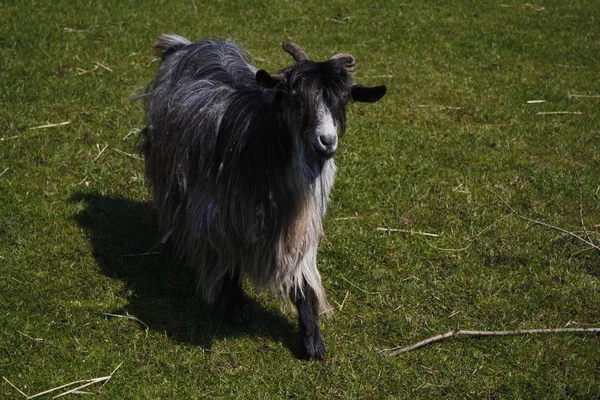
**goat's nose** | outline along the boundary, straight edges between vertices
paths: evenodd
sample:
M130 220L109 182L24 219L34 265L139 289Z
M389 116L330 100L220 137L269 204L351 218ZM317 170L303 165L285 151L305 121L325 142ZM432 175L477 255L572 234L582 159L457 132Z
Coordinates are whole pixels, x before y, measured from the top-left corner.
M337 149L338 142L337 135L333 134L321 134L313 136L313 146L317 156L325 160L331 158L335 153Z
M334 135L319 135L319 140L324 147L331 147L335 145L337 141L337 137Z

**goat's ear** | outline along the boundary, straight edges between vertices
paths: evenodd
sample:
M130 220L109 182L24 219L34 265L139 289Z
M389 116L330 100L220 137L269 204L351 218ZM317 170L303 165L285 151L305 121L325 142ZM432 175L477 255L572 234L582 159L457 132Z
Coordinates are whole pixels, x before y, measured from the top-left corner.
M351 93L353 101L362 102L375 102L379 100L386 94L387 90L386 86L382 85L373 87L366 87L359 85L354 85L351 89Z
M265 70L258 70L256 74L256 81L259 86L269 89L272 89L282 82L282 79L271 75Z

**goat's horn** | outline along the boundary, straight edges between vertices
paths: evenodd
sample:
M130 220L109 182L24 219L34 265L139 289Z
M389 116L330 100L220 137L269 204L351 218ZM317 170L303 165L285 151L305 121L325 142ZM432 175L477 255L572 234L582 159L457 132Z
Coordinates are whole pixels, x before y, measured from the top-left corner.
M293 43L288 41L289 42L284 42L282 45L283 50L284 50L290 54L294 59L296 61L308 60L309 59L305 51L299 46Z
M347 53L340 53L331 57L330 60L341 60L344 62L345 68L348 72L352 72L356 70L356 61L355 57Z

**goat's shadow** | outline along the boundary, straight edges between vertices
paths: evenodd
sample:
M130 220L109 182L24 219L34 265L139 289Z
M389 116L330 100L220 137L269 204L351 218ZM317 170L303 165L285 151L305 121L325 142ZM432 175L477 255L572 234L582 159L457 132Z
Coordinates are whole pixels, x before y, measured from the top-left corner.
M268 309L250 298L252 321L244 325L238 325L228 322L211 308L202 304L195 293L193 273L172 260L168 250L160 250L157 245L158 234L155 214L150 204L114 196L105 196L98 193L75 193L69 201L83 203L84 209L75 215L75 220L89 235L95 257L103 273L112 278L122 280L126 286L127 306L112 312L123 315L127 313L136 317L152 330L165 333L175 341L198 345L205 349L210 349L214 341L227 337L253 336L270 338L283 344L295 355L299 355L299 343L290 339L298 336L297 328L284 316Z

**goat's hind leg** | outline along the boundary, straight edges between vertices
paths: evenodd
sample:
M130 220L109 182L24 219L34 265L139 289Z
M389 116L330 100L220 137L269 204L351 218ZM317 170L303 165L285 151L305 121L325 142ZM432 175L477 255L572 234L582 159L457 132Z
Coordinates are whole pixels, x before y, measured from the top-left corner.
M301 347L301 351L300 358L311 360L321 360L324 358L326 346L322 337L318 323L319 313L318 303L313 289L304 281L303 286L304 296L300 293L293 293L291 297L297 308L298 312Z
M249 307L245 295L241 286L241 281L238 276L228 276L224 279L221 292L218 298L217 303L218 311L222 313L227 319L234 323L242 324L251 321L251 316L249 311Z

